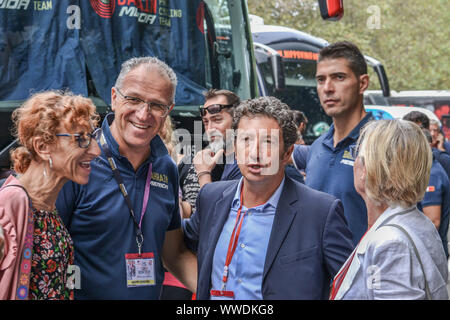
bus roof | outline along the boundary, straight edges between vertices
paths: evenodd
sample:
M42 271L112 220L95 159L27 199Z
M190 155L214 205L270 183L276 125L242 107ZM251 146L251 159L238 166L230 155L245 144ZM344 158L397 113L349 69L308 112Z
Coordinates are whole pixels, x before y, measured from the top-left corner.
M400 97L450 97L450 90L414 90L410 91L401 91L399 92L393 91L392 94L393 97L397 96Z
M252 32L254 41L268 45L271 44L280 42L297 41L303 42L320 48L327 46L329 43L325 40L297 30L288 27L268 25L252 24L251 27L251 32Z

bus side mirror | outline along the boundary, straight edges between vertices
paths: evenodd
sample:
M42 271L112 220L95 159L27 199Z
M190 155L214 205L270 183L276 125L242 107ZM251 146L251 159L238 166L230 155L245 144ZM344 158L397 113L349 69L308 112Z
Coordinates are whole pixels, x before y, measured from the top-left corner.
M273 80L274 90L279 91L285 89L285 78L282 58L280 54L275 50L268 46L260 43L254 42L255 55L257 64L268 63L270 64L272 73L271 75Z
M284 70L282 61L282 57L278 54L276 55L271 55L270 58L271 63L275 87L276 90L279 91L285 89L285 81Z
M336 21L340 19L343 15L344 11L343 4L343 0L318 0L319 5L322 18L325 20L329 20Z
M388 78L386 74L386 72L382 63L376 59L372 57L365 55L364 55L367 65L372 67L375 73L377 74L379 81L383 94L384 97L389 97L390 95L390 88Z

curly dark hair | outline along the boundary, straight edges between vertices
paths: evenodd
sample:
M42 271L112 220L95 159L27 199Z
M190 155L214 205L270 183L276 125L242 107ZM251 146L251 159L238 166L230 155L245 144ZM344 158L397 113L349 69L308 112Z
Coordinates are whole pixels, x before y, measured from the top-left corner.
M241 118L245 116L252 117L259 115L263 115L275 119L278 123L282 132L285 152L297 141L297 128L293 120L293 116L289 106L274 97L259 97L261 98L249 99L241 102L236 108L234 112L232 127L233 130L237 130Z

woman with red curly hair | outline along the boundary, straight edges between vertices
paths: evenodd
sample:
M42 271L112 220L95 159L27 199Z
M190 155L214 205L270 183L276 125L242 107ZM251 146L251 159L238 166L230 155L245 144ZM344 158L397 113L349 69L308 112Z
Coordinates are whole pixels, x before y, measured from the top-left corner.
M73 262L73 244L70 236L55 208L56 199L59 191L65 183L70 180L80 184L87 184L90 172L90 164L101 152L96 142L92 143L100 132L96 127L99 117L91 100L80 96L52 91L48 91L33 95L19 108L13 112L13 118L15 133L21 145L10 154L17 177L10 175L0 190L0 231L4 229L0 241L0 300L9 299L73 299L73 287L68 279L68 268Z

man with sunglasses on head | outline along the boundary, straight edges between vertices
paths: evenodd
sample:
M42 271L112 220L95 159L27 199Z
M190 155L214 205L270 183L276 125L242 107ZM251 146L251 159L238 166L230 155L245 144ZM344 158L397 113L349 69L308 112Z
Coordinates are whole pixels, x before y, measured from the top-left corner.
M73 239L75 250L75 299L159 299L164 277L164 267L184 283L191 291L195 291L197 272L196 257L183 245L178 199L179 186L177 169L158 134L173 106L177 80L174 71L163 62L154 57L130 58L124 63L111 93L111 106L114 113L107 114L102 125L103 134L97 139L103 153L91 164L90 182L83 186L73 183L67 183L58 196L56 206Z
M208 183L215 181L235 180L240 178L241 174L237 165L234 155L233 140L231 127L233 118L234 109L240 102L240 98L232 92L227 90L211 89L204 93L205 99L204 105L200 107L200 113L209 145L204 149L197 153L193 159L190 155L184 157L178 167L180 175L180 185L183 195L183 207L187 217L195 211L195 204L198 193L201 187Z

